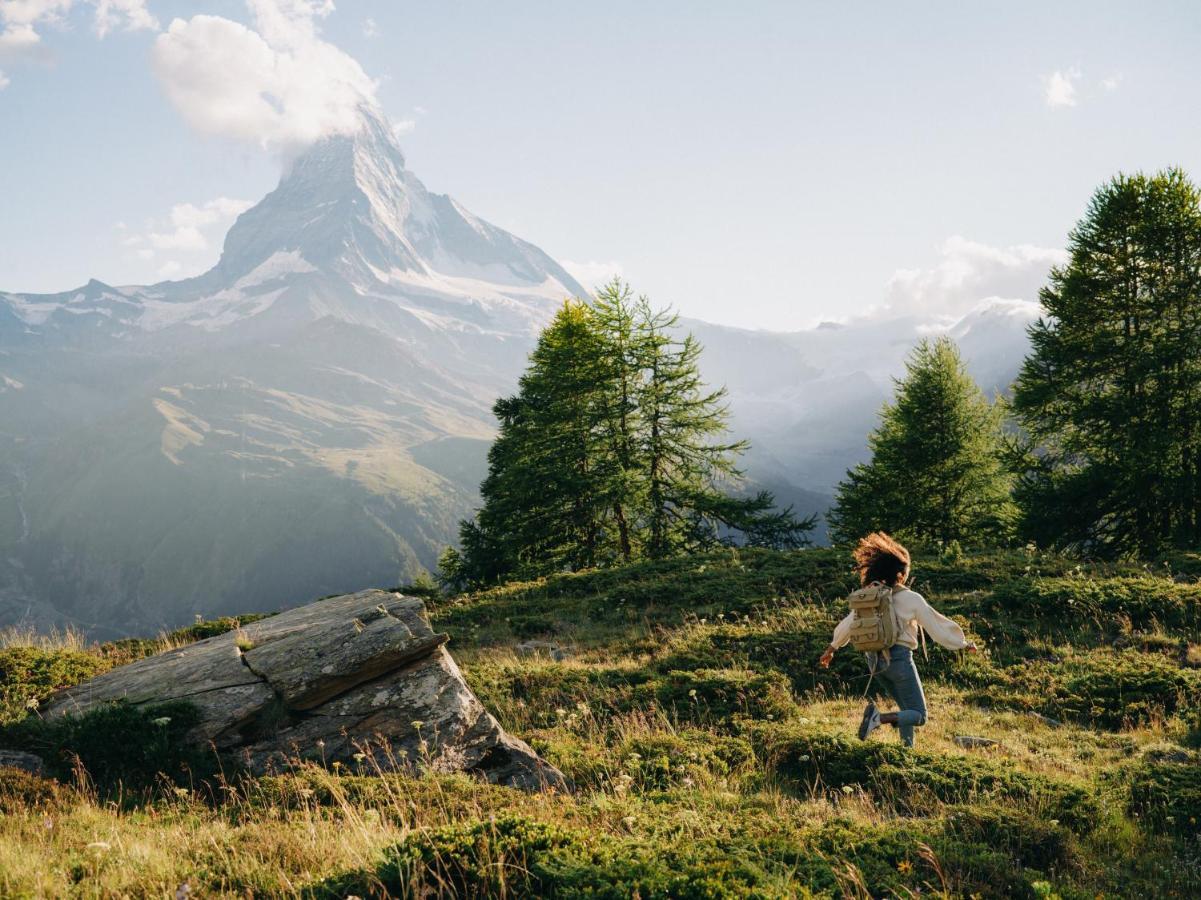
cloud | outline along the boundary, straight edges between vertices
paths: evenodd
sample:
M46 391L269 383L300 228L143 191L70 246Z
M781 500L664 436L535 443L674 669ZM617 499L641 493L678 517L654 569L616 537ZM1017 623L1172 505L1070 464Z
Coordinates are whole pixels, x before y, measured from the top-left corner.
M1037 300L1039 290L1045 283L1050 267L1066 262L1067 256L1063 249L1024 245L996 247L953 235L939 247L940 260L932 267L897 270L889 280L885 302L869 311L870 318L886 318L909 315L935 322L957 320L985 301L1007 300L1032 302Z
M125 236L121 242L137 260L147 261L170 254L171 258L164 261L158 273L163 277L181 272L186 267L191 272L199 272L212 263L210 251L240 213L252 206L251 202L222 197L198 205L186 202L174 205L165 219L149 221L145 231ZM166 274L161 270L169 266L172 270Z
M622 264L616 261L596 261L578 262L564 259L559 261L560 265L586 289L591 290L610 281L615 277L620 277L624 274Z
M332 134L351 133L359 128L361 107L376 105L376 84L353 58L320 37L316 21L334 10L330 0L248 0L255 29L219 16L198 15L186 20L176 18L156 40L152 56L154 70L165 92L190 125L203 133L249 141L271 149L286 150Z
M1115 90L1119 87L1122 80L1122 76L1120 73L1116 73L1105 78L1101 82L1102 88L1107 92L1111 92Z
M95 25L98 36L103 37L113 29L119 27L129 30L158 30L159 22L146 7L146 0L96 0Z
M365 37L369 39L377 37L380 33L376 21L372 18L368 18L364 20L362 30Z
M146 9L146 0L85 0L77 5L76 0L0 0L0 62L22 62L45 61L51 58L50 50L44 44L40 30L46 26L61 27L66 23L67 16L76 5L94 8L94 24L96 32L102 38L115 28L127 30L158 29L158 20ZM0 71L0 90L9 85L10 79Z
M1077 105L1077 84L1082 76L1078 68L1073 67L1064 71L1058 70L1043 78L1044 100L1048 108L1055 108L1072 107Z

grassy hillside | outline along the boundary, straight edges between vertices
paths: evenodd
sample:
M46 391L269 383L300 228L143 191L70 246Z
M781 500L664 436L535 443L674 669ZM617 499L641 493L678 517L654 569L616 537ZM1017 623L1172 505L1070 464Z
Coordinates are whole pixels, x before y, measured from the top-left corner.
M791 554L744 550L519 584L463 597L430 599L431 613L476 692L510 730L529 741L574 781L574 794L529 796L457 776L413 776L303 768L288 776L247 780L228 770L206 789L196 774L204 764L170 745L172 725L133 715L54 736L77 752L94 779L72 777L73 759L49 752L61 783L5 772L0 779L0 894L170 895L188 885L183 895L687 897L1188 897L1201 895L1201 582L1201 560L1101 567L1032 552L917 561L917 587L983 645L984 653L964 658L934 647L920 663L932 711L914 752L903 753L889 728L865 744L854 739L866 680L861 658L843 650L828 673L813 668L851 583L845 556L817 550ZM12 635L0 653L0 714L8 724L0 744L28 739L29 726L12 725L52 689L162 646L154 641L67 647ZM234 624L227 620L169 636L173 644ZM113 728L138 734L123 743L140 751L113 756ZM988 738L989 746L962 748L961 736ZM173 776L148 782L148 765ZM119 790L118 779L152 788Z

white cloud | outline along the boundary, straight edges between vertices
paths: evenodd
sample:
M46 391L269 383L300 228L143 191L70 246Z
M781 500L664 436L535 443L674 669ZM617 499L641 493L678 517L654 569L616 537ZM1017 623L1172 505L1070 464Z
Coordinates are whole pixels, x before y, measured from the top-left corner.
M168 279L180 273L182 269L182 264L174 260L169 260L159 267L157 271L160 278Z
M586 289L591 290L610 281L615 277L620 277L624 274L622 263L615 261L597 261L593 260L582 262L563 259L559 261L560 265Z
M50 52L43 42L41 30L47 26L64 27L68 15L77 5L94 8L94 24L96 32L102 38L115 28L130 30L150 29L157 30L158 22L146 7L147 0L84 0L77 4L76 0L0 0L0 61L33 61L50 59ZM9 84L8 79L4 77L2 86Z
M363 23L363 34L365 37L370 39L378 36L380 32L376 21L372 18L366 18Z
M1044 285L1050 268L1066 261L1066 252L1062 249L1025 245L994 247L954 235L939 247L940 260L932 267L897 270L888 283L885 302L869 311L869 317L878 318L912 315L932 322L957 320L985 301L1007 300L1037 302L1039 289Z
M395 121L392 126L394 134L399 137L412 133L415 129L417 124L416 119L408 118Z
M1056 108L1071 107L1077 105L1077 84L1082 76L1078 68L1073 67L1066 70L1058 70L1043 78L1044 100L1048 108Z
M169 253L173 257L163 262L163 267L173 266L171 274L177 274L186 267L191 272L198 272L213 262L209 251L215 246L236 217L254 204L246 201L220 197L202 204L182 203L174 205L166 218L149 222L145 231L124 236L120 243L131 251L133 257L146 262ZM168 278L160 269L159 274Z
M126 30L158 30L159 22L146 7L146 0L96 0L95 25L98 35L103 38L108 32L117 27L122 27Z
M193 127L204 133L251 141L266 147L285 150L332 134L353 132L360 124L360 107L375 104L376 84L353 58L318 36L317 20L334 10L331 0L248 0L256 30L220 16L198 15L188 20L176 19L156 41L153 52L153 67L169 99Z
M1122 75L1118 72L1103 79L1101 83L1102 88L1107 92L1111 92L1115 90L1120 86L1122 79Z
M0 90L2 90L8 86L11 82L9 78L5 74L1 69L0 71Z

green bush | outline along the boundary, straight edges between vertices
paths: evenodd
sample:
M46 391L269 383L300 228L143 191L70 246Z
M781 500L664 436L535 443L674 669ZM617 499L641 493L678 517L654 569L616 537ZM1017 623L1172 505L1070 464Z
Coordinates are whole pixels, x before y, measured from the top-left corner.
M1201 759L1194 758L1184 762L1160 761L1148 761L1135 770L1130 787L1130 810L1141 817L1144 823L1153 830L1179 836L1197 837L1201 832Z
M1033 814L1026 809L1003 806L964 805L948 810L945 827L945 834L955 842L978 845L1003 851L1007 857L1026 867L1049 873L1079 869L1082 860L1079 842L1073 833L1063 825L1044 816Z
M1004 670L997 685L970 695L970 699L986 706L997 706L1036 711L1058 719L1070 719L1095 727L1115 729L1147 723L1171 714L1179 708L1182 697L1195 696L1201 691L1201 672L1182 668L1176 662L1159 655L1126 650L1070 655L1056 662L1034 662Z
M1157 624L1164 627L1196 629L1201 627L1201 584L1181 584L1168 578L1147 576L1096 578L1090 577L1040 578L1011 581L998 585L981 606L987 612L1004 614L1038 624L1048 631L1062 633L1068 625L1075 623L1107 633L1117 631L1115 617L1127 617L1134 628L1145 629Z
M49 650L30 647L11 647L0 650L0 725L21 720L57 690L80 683L108 668L109 664L95 655L75 650Z
M924 753L881 741L862 742L845 737L818 733L796 733L785 730L766 735L765 752L778 774L807 788L834 789L858 787L901 812L920 815L929 814L922 804L931 797L944 803L961 804L987 800L1023 802L1045 810L1047 817L1074 829L1091 829L1099 809L1098 801L1092 793L1079 785L1017 770L991 761L963 756Z
M486 707L495 710L520 704L526 719L534 727L551 727L563 719L563 712L576 709L579 704L585 704L593 716L604 718L614 713L629 711L637 705L636 692L652 678L652 673L641 669L633 669L564 665L539 659L530 659L516 663L486 664L468 669L467 676L473 688Z
M672 848L647 848L636 843L548 824L517 816L503 816L490 821L471 821L418 833L385 852L385 860L372 872L349 873L318 885L309 894L316 897L372 896L535 897L560 898L679 898L683 900L733 900L737 898L773 898L785 896L781 885L772 886L757 868L730 855L715 853L712 847L692 847L682 853Z
M136 707L120 702L96 707L80 715L48 720L32 717L0 729L0 746L37 753L45 762L49 773L63 781L73 776L77 765L81 766L103 796L113 796L127 791L142 793L166 778L183 785L203 780L214 772L217 761L211 753L193 745L185 736L200 718L194 705L181 701L146 707Z
M777 672L759 673L738 669L702 669L694 671L672 671L653 683L654 697L659 706L682 720L723 725L732 723L738 716L756 719L780 719L795 713L797 709L788 681Z

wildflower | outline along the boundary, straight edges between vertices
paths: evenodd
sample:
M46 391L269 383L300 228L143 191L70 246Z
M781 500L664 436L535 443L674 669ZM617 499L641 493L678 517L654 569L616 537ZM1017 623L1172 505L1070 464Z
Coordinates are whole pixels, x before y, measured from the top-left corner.
M323 749L325 747L325 743L323 739L318 739L316 742L316 746Z
M800 756L799 761L804 764L810 760L810 756L807 754Z
M689 697L693 699L697 698L697 693L696 689L690 689L688 693Z
M159 727L164 727L170 723L171 719L172 718L164 716L165 717L160 717L153 720L153 724Z
M190 796L190 793L188 789L183 787L176 787L173 789L176 796L182 799Z
M366 754L362 752L358 752L353 755L353 759L357 762L362 763L366 758Z
M902 860L897 863L897 868L898 872L904 875L912 874L913 866L909 860Z
M411 722L411 725L414 729L419 731L425 723L421 720L415 720Z
M331 763L334 770L336 771L340 770L343 765L341 761L335 760Z
M39 701L37 697L30 697L25 704L25 708L29 710L36 710L39 705Z
M849 785L843 785L841 789L845 795L849 795L853 793L853 788Z

